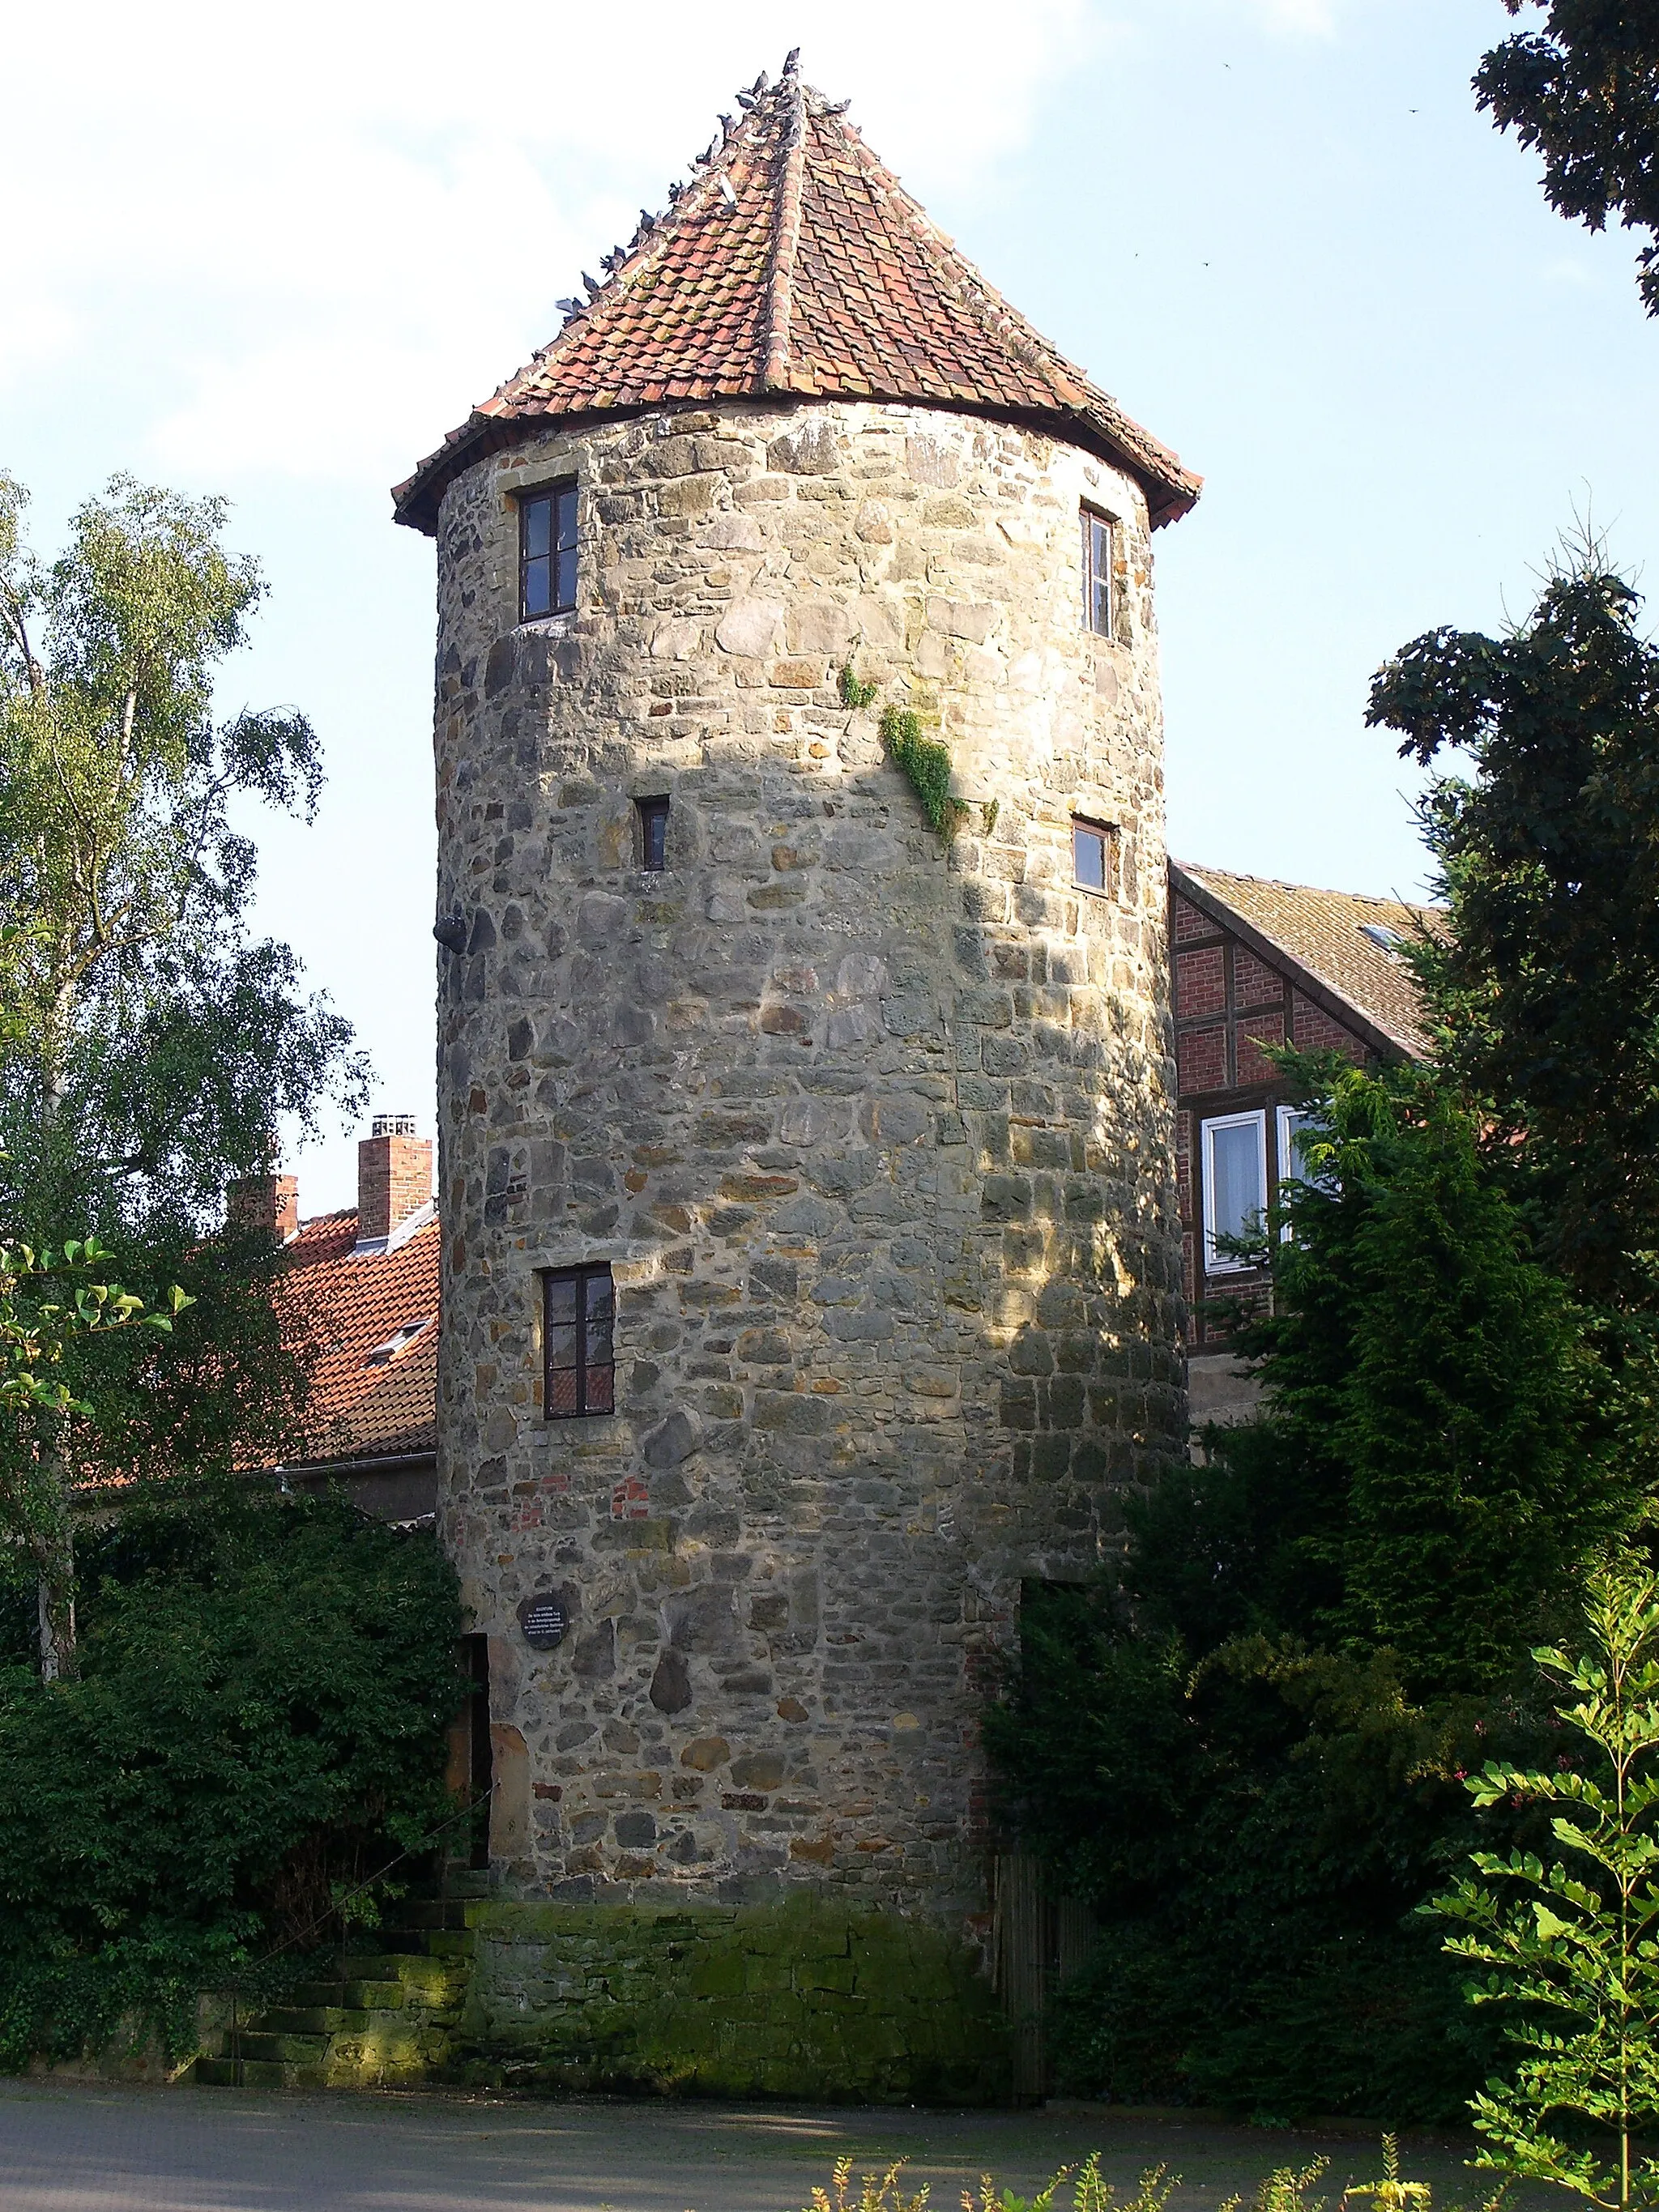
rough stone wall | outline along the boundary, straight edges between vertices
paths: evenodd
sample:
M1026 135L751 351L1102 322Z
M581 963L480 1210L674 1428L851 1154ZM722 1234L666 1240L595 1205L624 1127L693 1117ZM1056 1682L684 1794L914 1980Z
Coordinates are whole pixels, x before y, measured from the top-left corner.
M469 2083L816 2100L999 2101L1009 2094L1009 2033L968 1951L923 1922L801 1894L780 1907L496 1903L468 1908L476 1960L453 2071Z
M1073 1578L1119 1540L1121 1492L1181 1449L1179 1231L1172 1178L1159 708L1145 501L1109 466L1029 430L915 408L744 404L563 429L479 464L448 490L441 517L437 753L441 911L469 918L467 951L441 957L441 1196L447 1240L440 1419L441 1523L489 1649L503 1790L494 1829L499 1872L522 1896L714 1904L804 1882L851 1900L960 1917L984 1907L979 1660L1014 1632L1022 1577ZM618 1295L616 1416L543 1421L537 1270L608 1260ZM568 474L580 479L580 576L574 614L516 628L516 493ZM969 822L947 850L878 738L885 703L915 708L951 747ZM1118 635L1097 640L1082 624L1079 501L1117 517ZM1073 887L1072 814L1116 826L1119 866L1109 896ZM522 1597L561 1591L572 1629L556 1651L533 1654L514 1625ZM635 799L670 795L666 872L641 871ZM849 654L878 695L867 712L840 704L836 666Z

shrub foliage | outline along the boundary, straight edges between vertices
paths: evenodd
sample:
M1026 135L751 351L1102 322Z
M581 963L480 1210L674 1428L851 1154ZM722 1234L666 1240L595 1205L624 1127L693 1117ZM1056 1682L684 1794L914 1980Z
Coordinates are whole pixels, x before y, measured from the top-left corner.
M1206 1458L1133 1504L1124 1566L1093 1589L1028 1589L1019 1667L986 1724L1009 1826L1052 1864L1054 1888L1091 1899L1105 1931L1093 1962L1062 2002L1057 2047L1066 2086L1138 2102L1199 2101L1278 2120L1320 2112L1449 2119L1492 2067L1496 2030L1462 2005L1458 1976L1414 1910L1477 1846L1528 1841L1526 1812L1471 1805L1458 1777L1493 1755L1528 1760L1554 1741L1527 1648L1570 1620L1583 1562L1639 1518L1641 1500L1615 1468L1604 1376L1583 1351L1583 1318L1531 1255L1518 1211L1479 1163L1475 1126L1431 1077L1300 1063L1304 1089L1325 1118L1311 1183L1291 1190L1286 1243L1270 1223L1274 1304L1243 1335L1267 1389L1258 1419L1206 1435Z
M0 1677L0 2063L17 2068L36 2053L66 2057L105 2040L124 2013L159 2028L173 2050L188 2045L198 1990L226 1985L284 1938L317 1943L315 1924L337 1893L385 1868L452 1811L441 1784L444 1731L460 1699L453 1653L459 1621L454 1577L431 1537L369 1522L333 1499L222 1501L139 1510L86 1546L81 1678L43 1685L24 1661L22 1607L12 1614L20 1644Z

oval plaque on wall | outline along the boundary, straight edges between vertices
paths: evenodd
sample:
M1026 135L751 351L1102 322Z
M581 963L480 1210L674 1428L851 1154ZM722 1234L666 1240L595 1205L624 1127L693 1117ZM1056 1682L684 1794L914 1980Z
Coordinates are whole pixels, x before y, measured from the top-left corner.
M552 1650L562 1641L568 1625L566 1606L559 1595L546 1591L525 1599L517 1608L517 1617L526 1642L535 1650Z

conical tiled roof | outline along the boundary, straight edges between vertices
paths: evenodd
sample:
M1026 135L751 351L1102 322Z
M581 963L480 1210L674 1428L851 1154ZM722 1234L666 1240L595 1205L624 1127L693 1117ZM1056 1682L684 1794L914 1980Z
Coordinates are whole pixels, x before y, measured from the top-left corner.
M513 442L540 417L611 415L677 402L786 395L920 403L1036 423L1124 465L1144 486L1155 524L1182 514L1197 497L1200 481L1049 344L991 288L865 144L843 112L800 82L793 55L778 85L741 93L742 120L729 121L662 216L645 215L632 242L605 259L606 277L568 317L559 336L483 404L393 493L398 520L431 532L447 484L483 454Z

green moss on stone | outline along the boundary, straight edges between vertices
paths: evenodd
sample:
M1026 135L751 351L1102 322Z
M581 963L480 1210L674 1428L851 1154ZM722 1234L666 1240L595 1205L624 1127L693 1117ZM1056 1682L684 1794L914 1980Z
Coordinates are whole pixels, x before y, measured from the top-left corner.
M969 1953L936 1927L804 1893L781 1902L730 1909L489 1902L469 1908L476 1965L460 2033L469 2079L538 2086L842 2101L1000 2101L1008 2094L1008 2031Z

